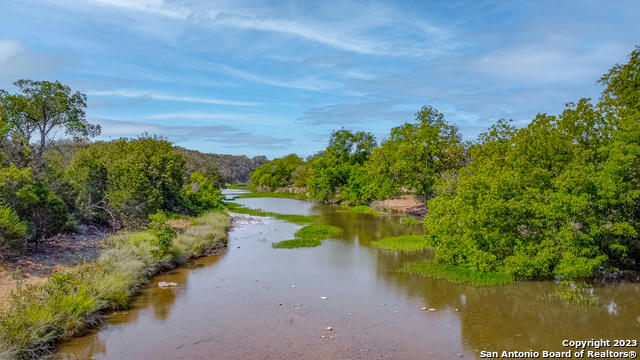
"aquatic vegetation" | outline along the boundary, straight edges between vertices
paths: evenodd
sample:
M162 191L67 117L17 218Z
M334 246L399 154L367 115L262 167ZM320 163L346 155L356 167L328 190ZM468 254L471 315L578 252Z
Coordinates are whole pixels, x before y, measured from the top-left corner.
M316 238L296 238L298 239L286 240L271 244L273 248L285 248L292 249L290 248L311 247L315 247L321 245L321 240Z
M475 271L447 264L442 264L429 260L429 261L405 263L399 271L404 273L415 274L436 279L441 279L458 284L470 284L476 286L494 286L512 283L515 280L509 275L489 271L483 272Z
M95 262L82 264L69 270L52 274L44 285L19 286L12 294L7 308L0 315L0 359L22 359L41 358L48 355L57 339L77 334L87 327L96 324L101 312L127 308L133 296L149 278L159 272L179 265L189 258L206 255L214 249L224 247L227 238L226 229L229 223L229 215L213 211L193 220L193 225L177 236L172 243L158 239L151 231L116 235L107 240L108 247Z
M408 225L422 225L423 223L423 221L422 221L410 216L405 216L400 219L400 223Z
M298 238L317 239L322 240L342 233L342 229L336 226L328 225L313 224L305 226L296 232L295 235Z
M562 302L575 305L586 306L592 306L600 304L600 300L598 296L594 294L591 286L583 282L575 282L564 280L559 283L553 292L541 296L542 300L558 302Z
M422 235L402 235L404 236L386 237L372 242L371 246L388 250L407 251L418 251L433 247L432 239L428 236Z

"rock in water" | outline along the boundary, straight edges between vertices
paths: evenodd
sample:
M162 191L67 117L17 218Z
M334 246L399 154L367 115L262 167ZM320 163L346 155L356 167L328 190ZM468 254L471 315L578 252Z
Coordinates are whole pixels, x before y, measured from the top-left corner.
M333 329L333 328L329 326L329 327L326 328L326 331L332 331Z
M163 288L176 287L178 284L174 282L173 282L162 281L158 283L158 287Z

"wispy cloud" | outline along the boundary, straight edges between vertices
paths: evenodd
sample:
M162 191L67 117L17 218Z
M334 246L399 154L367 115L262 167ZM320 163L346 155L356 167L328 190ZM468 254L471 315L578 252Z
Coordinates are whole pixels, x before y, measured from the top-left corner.
M286 81L278 80L245 71L225 65L216 64L212 64L214 70L216 69L221 72L232 76L253 82L274 86L294 89L298 89L316 91L321 91L334 88L338 85L330 81L326 81L311 77L307 77L300 79Z
M348 21L335 21L328 19L319 22L313 18L298 16L290 18L283 16L269 16L257 9L250 11L246 8L236 7L221 3L203 5L196 3L172 3L160 0L143 0L139 1L117 0L83 0L85 4L107 6L124 11L134 11L181 20L209 27L223 27L242 30L274 33L286 35L321 44L335 49L368 55L403 56L422 56L427 52L438 52L441 47L451 48L451 35L444 29L428 23L410 14L398 14L391 8L377 4L365 8L356 4L351 4L345 11L353 14ZM366 34L382 26L386 27L390 26L398 28L399 33L411 32L421 37L410 45L406 43L398 44L397 39L387 40ZM69 6L66 1L54 0L60 5Z
M88 90L86 95L116 97L139 98L146 98L156 100L179 102L225 105L240 106L255 106L262 105L262 103L256 102L237 101L221 99L196 97L175 95L168 94L151 91L124 89L117 89L115 90Z

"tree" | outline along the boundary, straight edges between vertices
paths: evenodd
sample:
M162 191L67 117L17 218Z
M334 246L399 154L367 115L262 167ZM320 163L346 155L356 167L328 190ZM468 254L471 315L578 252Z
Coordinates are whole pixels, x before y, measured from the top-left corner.
M43 170L45 166L44 154L46 150L54 129L61 129L67 135L71 136L75 139L83 139L99 135L101 130L99 125L90 124L86 119L86 95L79 92L72 93L70 87L63 85L59 82L19 80L13 83L21 92L17 94L10 94L4 90L0 90L0 107L3 116L9 124L9 131L26 146L30 144L34 135L39 142L34 155L35 169L39 172Z
M307 187L312 198L324 203L336 201L345 201L359 205L369 199L368 192L364 191L365 186L364 179L360 170L377 144L375 138L371 133L363 131L352 132L343 128L332 133L326 150L316 155L310 162L311 170L307 180Z
M458 168L464 165L464 149L458 129L454 126L447 124L442 113L429 106L424 106L416 115L414 123L406 123L391 130L390 138L382 143L380 150L375 152L374 159L368 165L372 177L377 179L389 193L397 192L400 188L406 188L413 191L427 199L433 195L434 189L439 176L449 170Z

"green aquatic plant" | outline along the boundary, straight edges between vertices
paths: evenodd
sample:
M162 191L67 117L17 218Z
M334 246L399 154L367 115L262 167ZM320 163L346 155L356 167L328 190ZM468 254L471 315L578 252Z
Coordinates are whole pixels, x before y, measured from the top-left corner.
M399 271L404 273L415 274L436 279L446 280L453 283L460 284L470 284L476 286L494 286L512 283L514 280L511 276L500 273L488 271L483 272L471 270L451 265L438 263L430 260L419 262L411 262L405 263Z
M301 238L316 239L323 240L342 233L342 229L338 227L330 225L313 224L305 226L296 232L295 235L297 238Z
M298 238L296 239L286 240L271 244L273 248L288 248L286 249L305 247L315 247L321 245L321 240L314 238Z
M400 218L400 223L408 225L422 225L423 223L423 221L410 216L407 216Z
M429 236L421 235L401 235L403 236L387 237L371 242L371 246L388 250L405 251L411 252L412 251L418 251L433 247L433 242Z
M598 296L593 293L593 288L587 284L579 281L575 282L571 281L563 280L556 287L554 291L541 296L541 299L549 301L566 303L575 305L586 306L592 306L600 304L600 300Z

